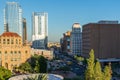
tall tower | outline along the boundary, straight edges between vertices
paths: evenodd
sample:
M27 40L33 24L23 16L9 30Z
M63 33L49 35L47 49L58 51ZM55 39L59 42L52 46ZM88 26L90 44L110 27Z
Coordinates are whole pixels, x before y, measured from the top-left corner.
M72 27L71 38L71 49L72 55L81 55L81 53L82 47L81 49L82 45L81 46L82 43L82 38L81 34L82 36L81 32L81 28L79 23L74 23Z
M4 31L7 32L7 31L14 32L18 33L22 38L22 25L23 27L22 22L22 10L20 6L17 2L7 2L4 10Z
M27 40L27 29L26 20L27 19L23 18L23 43L25 44Z
M32 47L36 49L45 49L47 47L48 39L48 13L42 12L33 12L32 19L32 31L33 29L32 34L32 43L33 41Z

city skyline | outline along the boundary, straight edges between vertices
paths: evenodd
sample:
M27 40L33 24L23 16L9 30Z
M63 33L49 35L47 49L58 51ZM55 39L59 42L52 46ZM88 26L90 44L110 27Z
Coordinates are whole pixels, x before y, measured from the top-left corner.
M82 25L86 24L90 22L98 22L100 20L116 20L120 21L120 15L119 7L120 1L118 0L114 1L110 0L102 0L98 1L94 0L90 1L92 0L87 1L89 0L80 1L76 0L66 1L61 0L61 1L56 0L46 1L41 1L37 0L35 1L31 0L28 4L28 1L18 0L2 0L0 4L0 29L0 34L2 34L4 30L3 19L4 21L3 14L3 10L5 7L7 1L12 2L10 1L18 2L20 4L23 11L23 17L25 17L27 22L27 25L28 33L31 33L28 36L28 40L31 40L32 30L32 24L31 20L32 12L47 12L49 16L48 19L48 40L51 41L55 41L59 42L59 41L65 31L66 32L67 30L71 30L72 26L72 24L76 22L80 23L80 25Z

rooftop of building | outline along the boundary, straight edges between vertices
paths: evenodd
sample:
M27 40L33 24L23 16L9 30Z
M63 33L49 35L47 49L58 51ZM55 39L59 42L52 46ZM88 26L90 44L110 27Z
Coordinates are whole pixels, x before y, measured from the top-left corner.
M116 21L104 20L100 20L102 21L98 21L98 24L118 24L119 23L116 19Z
M75 28L81 28L81 27L79 23L74 23L72 27Z
M48 13L46 12L33 12L33 15L36 16L45 16L46 15L47 17Z
M11 32L5 32L1 35L0 36L1 37L20 37L17 33Z
M66 36L70 36L71 35L71 31L67 31L67 32L63 34Z
M120 25L119 21L106 20L101 20L97 22L93 22L83 25L84 26L94 24L98 25L96 24L103 25Z

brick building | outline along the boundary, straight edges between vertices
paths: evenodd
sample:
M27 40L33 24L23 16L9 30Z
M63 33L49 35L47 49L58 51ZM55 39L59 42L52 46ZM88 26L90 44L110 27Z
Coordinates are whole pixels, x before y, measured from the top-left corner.
M83 26L82 35L82 52L83 56L88 57L89 53L91 49L94 49L95 55L95 57L101 59L116 58L120 58L120 23L119 25L118 21L100 21L97 23L90 23Z

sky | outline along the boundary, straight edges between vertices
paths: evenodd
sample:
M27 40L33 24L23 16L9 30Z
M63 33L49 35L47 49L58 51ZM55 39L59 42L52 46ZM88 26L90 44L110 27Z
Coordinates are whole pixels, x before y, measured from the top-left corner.
M32 12L47 12L48 14L48 40L54 42L59 42L61 37L63 37L63 33L64 33L72 29L72 25L77 22L80 23L81 26L85 24L87 24L93 22L97 22L101 20L118 20L120 23L120 0L0 0L0 33L1 35L4 31L3 20L3 10L5 6L7 1L10 2L12 1L17 2L20 4L23 11L23 17L26 18L27 22L27 27L28 39L30 42L31 38L32 24L31 20Z

